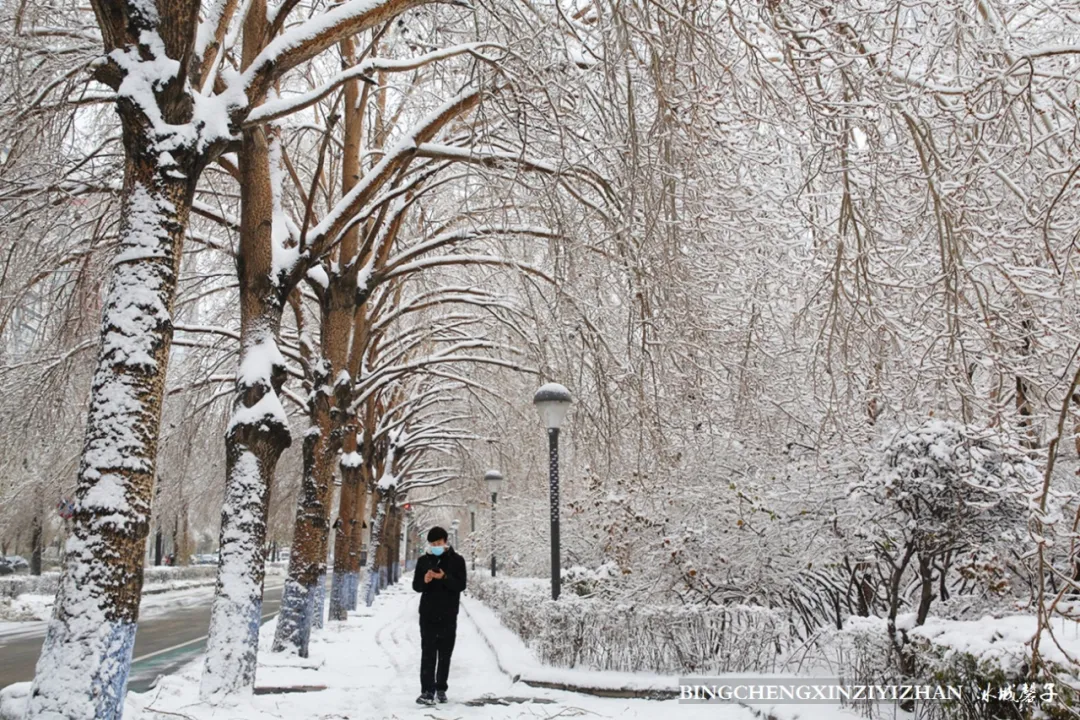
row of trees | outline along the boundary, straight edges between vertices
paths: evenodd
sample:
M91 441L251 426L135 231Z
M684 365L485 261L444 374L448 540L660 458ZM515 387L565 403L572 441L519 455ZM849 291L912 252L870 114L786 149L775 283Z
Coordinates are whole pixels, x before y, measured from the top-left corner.
M5 163L9 224L64 207L63 227L87 213L102 236L102 268L89 276L107 279L96 368L83 385L89 406L61 587L31 694L31 716L120 717L134 638L155 478L183 477L195 451L213 436L202 424L217 414L225 434L218 576L201 693L213 702L253 689L271 494L298 415L305 419L288 576L274 650L306 655L312 625L322 620L322 589L331 537L335 471L340 476L332 614L339 619L356 602L360 528L370 521L369 571L387 555L381 540L400 531L399 502L408 492L445 483L455 475L450 459L473 437L459 401L476 387L466 369L481 364L528 372L513 345L489 339L492 327L520 324L526 310L478 283L447 283L447 268L467 268L550 279L520 248L546 245L556 234L498 197L524 173L557 178L557 163L529 160L519 124L530 85L515 82L507 33L486 10L395 0L373 3L101 2L90 13L76 4L37 8L7 3L13 39L6 50L20 82L59 77L46 91L28 98L13 85L9 100L23 116L61 125L38 148L20 127L8 127L13 144ZM9 307L20 308L36 293L67 300L66 266L91 253L84 237L45 229L11 245L20 271L39 254L55 253L44 272L4 281L21 294ZM28 325L38 346L13 345L28 357L40 358L42 346L65 346L47 322ZM57 155L50 173L33 166L38 156ZM90 339L64 351L70 358L96 345ZM4 370L19 372L18 356ZM86 61L73 72L72 55Z
M71 582L108 598L84 630L57 616L54 665L71 637L125 655L155 475L166 478L157 511L190 513L197 533L220 528L223 567L210 658L222 667L204 688L213 697L251 686L263 542L296 535L276 649L305 652L329 546L335 545L331 605L341 618L358 584L358 527L381 536L405 490L433 522L485 499L480 478L489 466L505 472L498 526L544 538L546 455L528 402L538 375L568 384L577 399L564 453L564 565L615 566L614 593L661 602L755 602L792 609L808 635L853 614L971 616L988 607L1058 595L1077 583L1066 518L1075 516L1075 348L1080 347L1073 246L1078 224L1074 2L1039 8L1005 2L649 2L423 4L406 2L160 3L97 3L93 20L72 2L36 8L5 3L3 148L3 374L5 411L20 419L3 454L4 512L23 514L81 467L75 551L122 558L123 573L87 562ZM963 475L981 452L1005 458L988 473L1011 488L997 515L951 517L967 529L940 546L906 533L883 459L932 454ZM499 557L524 574L545 575L548 550L539 543L504 548ZM71 658L70 665L115 699L119 664ZM94 374L89 361L102 311L107 325ZM92 399L86 445L72 438L85 419L79 397ZM468 479L452 498L436 486L452 475ZM109 273L116 276L101 306L96 287ZM1008 537L985 531L984 520L1009 526ZM293 443L296 422L312 429ZM342 483L334 519L335 472Z

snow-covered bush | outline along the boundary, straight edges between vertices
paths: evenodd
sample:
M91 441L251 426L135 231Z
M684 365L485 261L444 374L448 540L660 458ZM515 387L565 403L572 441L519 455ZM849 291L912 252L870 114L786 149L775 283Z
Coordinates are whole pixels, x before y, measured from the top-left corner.
M617 567L614 563L605 563L594 570L580 565L576 565L562 571L562 588L564 592L570 592L579 597L589 597L596 596L605 597L611 595L614 591L620 574Z
M1032 615L984 616L975 620L956 621L932 616L923 626L914 627L915 613L900 614L896 624L905 631L909 640L902 653L911 660L911 674L900 677L900 653L889 637L887 618L874 617L849 617L841 630L826 629L788 659L785 669L805 675L838 677L851 684L872 685L906 682L915 684L963 686L963 702L933 702L917 704L906 717L916 720L1013 720L1075 718L1076 697L1070 687L1080 687L1068 657L1080 656L1080 636L1076 623L1057 618L1054 636L1063 641L1059 648L1044 630L1044 647L1054 646L1045 659L1051 676L1057 680L1053 692L1057 702L1041 704L1045 715L1032 714L1033 705L998 699L1000 690L1032 688L1041 701L1046 696L1045 677L1034 681L1030 674L1030 642L1036 631L1036 618ZM865 717L877 720L895 719L897 708L891 704L853 702L851 707Z
M918 597L911 599L916 611L915 626L924 624L934 601L947 599L950 578L984 579L983 591L1001 593L1008 589L999 567L988 568L995 547L1018 546L1027 538L1025 498L1035 489L1037 470L1020 447L1007 444L999 432L977 429L949 420L931 419L913 430L901 430L886 441L860 481L852 486L851 500L863 514L855 532L876 558L892 634L896 636L896 617L908 599L902 593L912 580L917 581Z
M635 605L596 598L585 598L566 593L556 602L549 599L545 584L481 579L473 581L468 591L494 610L504 624L521 637L543 663L561 667L582 667L600 670L706 674L733 672L777 672L780 659L787 650L787 616L764 607L704 605Z
M871 517L875 524L895 545L910 538L915 544L915 552L937 554L957 547L978 545L989 539L1017 540L1022 529L1023 497L1032 490L1037 476L1034 466L1018 447L1004 445L999 432L982 430L948 420L931 419L914 430L901 430L883 444L881 453L873 459L863 481L855 486L856 496L865 498L878 507Z
M1012 720L1016 718L1076 718L1076 691L1069 689L1079 687L1077 671L1070 658L1080 656L1080 644L1077 640L1076 622L1057 618L1055 630L1060 646L1043 631L1046 673L1040 680L1033 680L1030 671L1030 643L1037 630L1036 618L1031 615L1010 615L998 618L986 616L976 621L952 621L932 617L924 626L912 629L910 634L914 654L918 659L920 676L927 682L968 686L971 690L963 703L947 703L928 708L922 716L929 720ZM1033 703L999 697L1001 688L1011 688L1019 695L1021 688L1026 688L1042 701L1050 698L1045 682L1049 678L1056 678L1052 692L1054 701ZM1033 714L1034 705L1039 705L1044 715Z

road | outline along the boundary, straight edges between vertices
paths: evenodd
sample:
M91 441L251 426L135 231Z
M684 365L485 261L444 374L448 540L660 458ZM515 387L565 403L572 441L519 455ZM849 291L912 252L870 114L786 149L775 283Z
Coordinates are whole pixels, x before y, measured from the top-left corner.
M169 602L172 593L152 597L155 605L152 612L148 612L144 603L136 636L133 667L129 680L129 689L135 692L146 691L158 676L174 671L203 651L209 622L213 587L196 590L181 591L173 604ZM0 634L0 688L12 683L31 680L44 637L45 623L28 623L25 632ZM264 593L263 622L275 616L280 606L282 586L267 586Z

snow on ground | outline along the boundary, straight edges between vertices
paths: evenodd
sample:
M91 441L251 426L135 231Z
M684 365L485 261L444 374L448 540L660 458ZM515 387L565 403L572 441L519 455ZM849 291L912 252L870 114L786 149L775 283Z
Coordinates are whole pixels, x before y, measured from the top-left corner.
M162 678L154 689L142 694L129 694L124 720L164 720L181 715L197 720L212 718L235 720L343 718L370 720L410 717L471 720L509 720L579 716L633 720L697 720L754 720L758 714L734 705L680 705L677 700L617 699L530 687L514 682L501 670L493 652L468 614L461 613L448 690L451 703L426 709L414 703L419 691L419 662L418 595L400 584L381 593L372 609L363 608L341 623L332 622L313 636L308 661L267 653L274 631L274 621L262 628L257 686L261 688L289 686L326 686L318 692L256 695L237 707L215 709L199 702L198 694L201 657L173 676ZM837 718L836 709L826 714L799 715L803 720ZM466 705L487 699L510 704Z
M212 597L216 581L214 577L189 579L171 579L165 582L150 582L145 585L140 604L140 617L150 617L176 608L205 603ZM33 633L35 626L51 618L55 594L40 594L24 593L12 598L0 596L0 637ZM267 566L267 588L282 584L278 579L283 573L283 568Z
M9 622L0 622L0 636L11 634L25 634L30 628L50 619L55 597L50 595L23 594L12 600L0 598L0 617L10 618ZM150 617L176 608L205 603L212 597L214 589L214 581L182 581L174 586L156 593L143 595L140 605L140 617Z
M4 634L6 627L16 629L20 626L27 625L46 620L50 617L54 596L50 596L34 594L21 594L14 598L0 597L0 634Z

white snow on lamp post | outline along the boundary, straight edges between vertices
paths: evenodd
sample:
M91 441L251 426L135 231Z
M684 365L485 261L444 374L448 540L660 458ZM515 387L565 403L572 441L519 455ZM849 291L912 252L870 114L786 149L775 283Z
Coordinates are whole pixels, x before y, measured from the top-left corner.
M558 600L561 583L559 505L558 445L559 430L567 415L572 399L568 389L558 383L549 383L542 386L536 393L533 401L548 432L549 440L549 473L551 541L551 578L552 600Z

